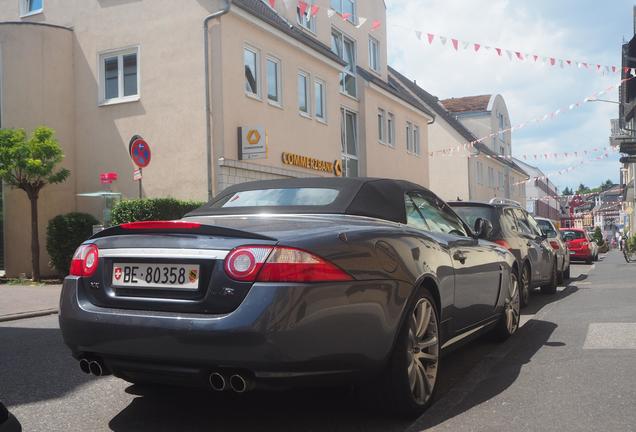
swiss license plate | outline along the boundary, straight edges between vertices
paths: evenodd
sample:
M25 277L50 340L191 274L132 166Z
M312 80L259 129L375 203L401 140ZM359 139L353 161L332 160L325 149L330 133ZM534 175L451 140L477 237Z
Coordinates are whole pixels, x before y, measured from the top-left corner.
M148 288L179 289L190 290L194 290L198 289L200 276L200 269L199 265L184 264L161 264L139 263L113 263L112 286L117 287Z

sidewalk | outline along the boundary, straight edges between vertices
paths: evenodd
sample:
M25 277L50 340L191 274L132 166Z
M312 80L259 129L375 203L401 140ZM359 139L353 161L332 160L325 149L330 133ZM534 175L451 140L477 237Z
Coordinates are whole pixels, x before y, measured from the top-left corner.
M26 286L16 285L0 284L0 322L45 315L57 313L61 288L61 285Z

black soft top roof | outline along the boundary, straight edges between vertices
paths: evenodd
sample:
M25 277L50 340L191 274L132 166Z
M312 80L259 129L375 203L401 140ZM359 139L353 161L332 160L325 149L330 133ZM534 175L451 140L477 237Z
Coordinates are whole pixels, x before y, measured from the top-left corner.
M260 181L239 184L230 187L221 192L212 202L188 214L187 216L197 216L270 213L277 214L346 214L371 217L401 223L406 223L406 214L404 196L406 192L418 190L431 193L425 188L409 181L373 178L318 178L306 178ZM306 206L219 208L213 208L212 203L241 191L272 189L285 189L287 188L322 188L337 189L339 193L335 201L328 205L320 206Z

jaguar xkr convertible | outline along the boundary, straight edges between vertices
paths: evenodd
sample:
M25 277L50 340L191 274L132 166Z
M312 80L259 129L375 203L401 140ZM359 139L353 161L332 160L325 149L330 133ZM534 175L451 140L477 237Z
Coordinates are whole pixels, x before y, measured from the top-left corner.
M498 245L484 240L492 226L482 218L469 228L445 202L423 187L402 180L314 178L253 182L230 187L207 205L176 221L135 222L113 227L96 234L77 249L63 287L59 319L64 338L83 372L99 376L111 374L135 384L159 383L207 387L219 392L314 385L373 384L387 407L405 414L420 414L432 401L443 351L486 331L503 340L519 328L518 270L513 255Z

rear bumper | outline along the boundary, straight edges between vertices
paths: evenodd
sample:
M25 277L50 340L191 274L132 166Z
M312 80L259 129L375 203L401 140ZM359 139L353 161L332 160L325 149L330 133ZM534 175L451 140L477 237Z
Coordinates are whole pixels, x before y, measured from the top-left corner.
M571 260L588 260L592 258L592 251L588 249L586 250L570 250L570 255L569 255Z
M76 357L93 357L101 359L114 374L128 379L138 374L181 381L205 382L212 370L242 370L259 380L320 380L327 376L353 376L376 372L384 365L392 347L411 288L405 284L393 281L354 282L306 285L300 284L255 284L237 310L227 315L183 314L103 308L91 304L83 294L82 279L69 277L65 280L61 296L59 321L65 342Z

